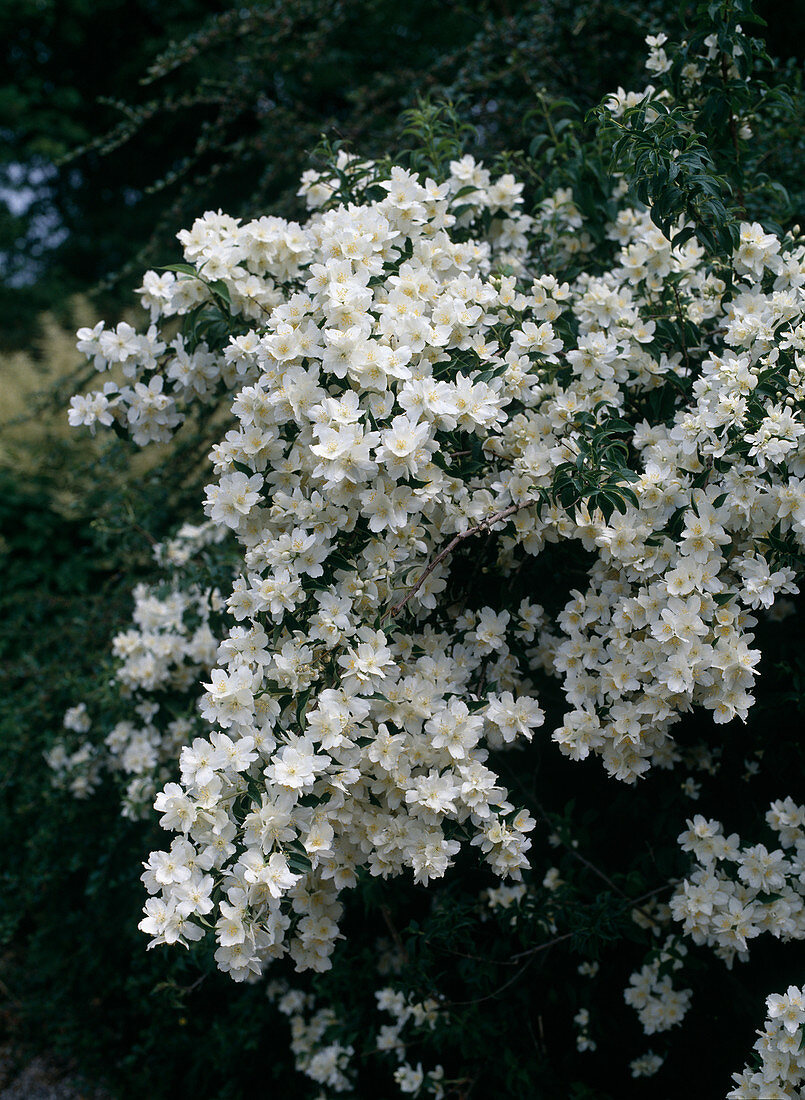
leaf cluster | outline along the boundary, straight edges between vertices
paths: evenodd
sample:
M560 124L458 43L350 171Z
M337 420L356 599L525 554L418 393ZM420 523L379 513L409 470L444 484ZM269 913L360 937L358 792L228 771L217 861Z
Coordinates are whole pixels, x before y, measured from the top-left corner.
M615 415L603 415L608 407L606 401L598 403L592 411L579 414L574 423L577 433L572 440L577 453L574 459L560 464L556 468L546 498L561 505L567 512L577 515L584 506L591 516L598 510L608 523L614 511L626 513L628 503L638 507L637 497L627 483L638 480L638 474L628 466L629 448L624 436L632 431L632 425Z

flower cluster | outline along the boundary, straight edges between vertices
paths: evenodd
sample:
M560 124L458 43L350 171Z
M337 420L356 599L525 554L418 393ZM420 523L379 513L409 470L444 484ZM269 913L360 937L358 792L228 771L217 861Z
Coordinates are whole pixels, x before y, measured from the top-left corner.
M294 912L292 952L300 965L324 968L337 936L338 890L352 882L358 864L382 876L410 867L419 882L443 874L460 844L440 824L454 822L500 874L518 874L525 865L530 815L516 812L485 762L488 749L530 737L544 718L533 696L511 691L524 685L507 633L534 640L542 609L525 601L520 622L489 607L465 611L452 638L432 627L392 638L371 616L378 601L389 597L440 530L461 534L488 514L490 490L467 488L433 461L438 427L469 437L502 420L500 387L458 372L454 382L435 380L431 358L448 362L451 348L480 356L470 345L490 325L481 316L501 291L476 273L488 267L489 245L451 243L441 225L456 219L448 210L451 187L426 187L396 168L384 186L390 196L363 209L329 211L306 232L326 255L337 240L339 257L325 265L311 264L306 289L274 311L259 342L241 339L238 354L252 359L250 371L260 381L239 391L232 408L241 425L213 453L220 480L208 489L205 510L217 527L234 529L244 545L246 573L237 580L227 606L239 625L224 640L202 704L202 717L228 731L182 751L183 786L170 785L158 799L164 823L191 834L198 857L213 845L227 896L219 926L219 964L243 978L281 950ZM173 922L186 923L188 901L160 882L164 900L153 899L144 925L158 937L174 939ZM434 569L411 601L421 618L447 583ZM504 180L482 207L497 211L520 194ZM268 792L244 806L251 776L270 779ZM266 387L262 363L267 354L279 366L276 391ZM387 288L369 287L386 264L395 271ZM205 220L185 249L204 251ZM283 624L303 608L307 631ZM261 505L267 487L273 486L274 516ZM217 842L226 827L222 813L235 828L225 846ZM359 531L349 510L357 499L362 507ZM471 682L482 665L488 690Z
M667 937L662 948L655 952L653 959L630 977L630 984L624 994L625 1002L635 1009L645 1034L650 1035L667 1030L681 1022L690 1006L692 991L688 989L680 990L674 988L671 973L683 968L683 961L687 948L672 937Z
M650 1050L629 1063L632 1078L638 1078L654 1076L662 1066L664 1059Z
M64 740L59 740L45 755L46 762L53 771L53 781L55 786L68 790L76 799L86 799L100 784L102 770L97 747L92 741L84 741L77 748L70 750ZM63 724L65 729L82 734L88 734L93 726L85 702L68 709L64 717Z
M444 1070L440 1064L429 1071L424 1071L421 1062L414 1067L406 1060L406 1044L401 1035L407 1024L411 1024L418 1029L427 1028L434 1031L440 1019L446 1019L446 1014L436 999L429 998L422 1002L418 1002L399 991L388 987L376 992L378 1011L391 1015L393 1023L380 1025L376 1040L377 1050L390 1052L396 1056L400 1064L394 1074L395 1082L403 1094L430 1095L439 1100L444 1096L443 1082Z
M284 981L276 980L268 983L268 998L289 1021L291 1030L291 1050L294 1056L296 1069L314 1082L337 1094L352 1091L355 1086L354 1048L333 1037L338 1028L339 1018L333 1007L321 1005L316 996L291 987ZM389 1055L399 1064L391 1076L401 1095L431 1096L436 1100L443 1100L445 1073L441 1064L426 1072L419 1062L415 1067L405 1060L406 1041L401 1036L406 1026L433 1031L445 1014L438 1001L429 998L420 1003L387 986L377 991L375 997L379 1012L392 1016L392 1024L379 1024L375 1042L378 1053Z
M579 1052L595 1051L597 1046L596 1041L592 1039L590 1031L590 1013L588 1009L583 1007L573 1016L573 1021L576 1026L576 1047Z
M330 1008L317 1008L315 998L297 989L290 989L286 983L274 982L269 985L268 992L269 998L289 1021L291 1030L290 1048L295 1060L295 1068L313 1081L337 1093L349 1091L353 1084L349 1074L351 1057L355 1054L353 1048L327 1038L327 1033L337 1021L336 1013Z
M805 1047L802 1042L805 1031L805 991L791 984L785 994L773 994L767 998L767 1017L764 1028L754 1046L760 1061L756 1068L745 1068L743 1072L733 1076L736 1086L728 1095L728 1100L783 1100L800 1095L805 1079Z
M678 887L670 903L674 918L682 923L684 932L698 944L706 944L730 966L736 956L743 961L748 958L748 941L767 931L783 942L805 938L805 808L789 798L772 803L765 819L776 835L779 846L770 850L763 843L742 847L737 833L725 836L720 822L696 815L679 839L682 849L693 854L698 866Z
M533 220L520 213L521 185L464 157L441 183L396 167L372 174L356 201L341 201L327 177L309 176L304 185L313 212L303 225L268 216L247 222L209 212L180 236L186 263L145 277L140 292L152 322L145 336L127 328L82 330L79 344L101 372L115 365L129 382L73 399L72 423L115 423L141 445L164 441L203 405L220 403L231 416L213 449L204 509L212 528L237 539L241 561L225 604L230 622L211 667L211 635L193 652L179 623L187 606L159 609L167 625L141 624L124 666L133 690L171 683L184 689L209 662L200 711L211 731L180 750L180 782L169 782L155 799L164 829L177 833L168 851L152 853L143 879L150 895L140 927L157 943L186 943L214 932L217 964L236 980L256 980L271 960L289 954L298 969L327 970L339 936L344 892L364 877L408 874L423 885L446 874L462 847L476 848L497 877L518 882L527 866L533 817L513 800L499 776L498 754L519 751L545 722L536 686L542 673L560 679L567 709L551 738L574 761L598 756L608 774L626 782L679 761L671 730L695 706L719 723L747 718L760 654L753 646L756 615L795 587L805 528L805 246L744 223L729 284L692 238L675 247L642 210L623 205L607 231L612 261L601 270L535 270L540 255L590 251L571 192L557 193ZM681 948L669 941L625 994L649 1035L680 1022L691 996L670 984ZM571 543L587 558L586 577L555 580L556 615L531 599L546 547ZM425 1076L406 1062L398 1083L405 1092L421 1088ZM340 1048L319 1079L344 1072ZM184 317L183 334L169 338L162 325Z
M173 570L168 582L152 585L138 584L133 591L134 606L131 626L113 637L114 676L111 684L118 710L122 709L126 717L108 724L103 746L88 742L71 751L62 740L46 755L57 784L70 789L76 797L86 797L99 783L104 770L123 776L122 813L129 818L147 817L159 789L177 773L176 763L181 749L203 726L197 714L198 680L214 665L219 644L210 627L210 616L222 606L219 594L185 582L183 568L207 546L221 542L221 531L208 522L198 526L184 525L171 540L154 548L154 557L163 569ZM67 711L64 728L84 734L91 729L86 701Z
M181 750L182 785L170 783L156 800L163 824L192 837L174 841L169 860L181 863L181 882L190 874L197 859L219 870L227 892L217 927L219 965L241 979L258 972L266 959L284 952L283 935L293 925L290 950L298 966L324 970L338 936L339 890L354 884L357 866L384 877L409 868L420 883L444 874L463 837L478 846L497 874L518 876L525 864L533 818L511 805L485 761L482 737L500 749L540 725L543 713L527 695L515 701L511 692L492 692L472 708L457 696L471 685L468 668L458 665L445 633L411 633L408 659L381 632L360 628L354 644L337 660L340 667L364 673L365 691L353 694L344 688L323 687L315 704L303 712L303 728L281 728L279 692L263 694L261 709L254 710L253 673L244 657L253 652L266 661L268 639L261 627L236 628L220 648L235 657L228 669L213 670L201 714L227 729ZM146 874L146 885L165 900L152 899L144 929L160 939L176 938L171 930L191 915L173 887ZM299 642L286 643L271 661L271 674L286 694L290 677L300 678ZM472 643L490 620L489 608L468 619L455 644L469 665L481 657ZM239 775L255 776L259 769L272 784L255 799ZM244 718L252 724L246 736L237 728Z

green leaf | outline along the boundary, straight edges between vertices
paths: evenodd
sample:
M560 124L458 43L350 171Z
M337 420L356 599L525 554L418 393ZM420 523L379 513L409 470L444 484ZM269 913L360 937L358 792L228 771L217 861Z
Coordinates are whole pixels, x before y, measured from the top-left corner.
M198 270L192 265L185 263L175 263L177 264L167 265L159 268L156 270L185 274L196 278L200 278Z

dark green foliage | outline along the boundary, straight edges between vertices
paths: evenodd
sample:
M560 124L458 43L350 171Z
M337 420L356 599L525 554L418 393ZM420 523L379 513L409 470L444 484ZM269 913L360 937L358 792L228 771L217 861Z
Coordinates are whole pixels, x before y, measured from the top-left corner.
M119 476L131 458L117 445L94 458L93 469L105 472L105 488L91 495L77 448L58 458L72 460L68 478L37 477L21 486L7 470L0 473L0 558L4 576L0 606L0 839L2 847L0 929L3 1011L15 1025L16 1055L43 1048L80 1066L95 1080L107 1083L114 1097L205 1097L235 1100L246 1092L271 1087L293 1091L295 1075L284 1055L287 1045L286 1027L266 1005L264 987L234 990L211 961L181 953L147 952L137 926L142 900L138 866L162 838L155 822L133 823L120 817L119 792L110 783L84 802L54 788L43 755L59 734L63 712L79 698L103 698L110 672L108 653L111 637L131 615L131 583L150 573L150 540L121 514ZM165 478L153 473L127 489L152 538L171 532L183 513L182 493L164 496ZM59 490L80 488L83 482L87 509L67 514Z
M669 48L670 69L657 82L674 97L670 108L656 92L615 118L604 103L594 113L611 150L610 168L626 173L636 199L652 207L652 220L679 245L694 235L708 253L726 260L737 243L739 221L759 218L766 227L780 233L779 221L797 214L801 193L790 196L780 178L772 180L763 165L802 109L801 91L769 83L775 69L762 40L750 36L751 25L764 22L754 13L751 0L698 0L684 42ZM785 178L799 188L797 176L785 173ZM677 227L681 217L690 224L684 230ZM697 68L694 78L687 71L692 64Z
M0 10L0 35L13 81L0 90L0 128L6 137L0 171L0 185L44 175L26 212L0 220L0 249L7 283L0 302L14 308L3 333L6 341L24 342L37 309L59 304L66 292L90 288L114 274L116 292L99 300L110 309L146 266L170 261L172 235L205 210L225 206L230 214L296 213L298 179L323 132L366 155L380 156L399 147L401 110L416 109L417 98L447 96L462 104L464 122L476 126L479 140L468 149L489 158L497 151L527 147L526 121L539 89L573 96L585 111L612 85L641 76L643 35L657 22L676 24L673 1L541 0L455 0L436 9L424 0L300 0L292 5L265 0L247 5L176 0L160 5L144 0L133 6L68 2L18 5L7 2Z
M560 464L554 472L553 483L546 499L558 502L568 513L577 514L581 506L585 506L591 515L599 510L608 523L614 511L625 513L627 502L637 506L637 499L627 482L637 480L638 476L628 465L628 446L619 436L630 429L630 425L617 417L604 415L607 407L602 401L591 413L580 413L577 419L580 432L578 453L575 460Z

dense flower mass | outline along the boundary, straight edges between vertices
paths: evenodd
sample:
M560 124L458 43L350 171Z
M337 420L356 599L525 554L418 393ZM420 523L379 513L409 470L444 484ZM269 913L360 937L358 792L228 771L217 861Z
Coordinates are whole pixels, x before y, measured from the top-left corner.
M797 588L795 561L805 542L805 245L743 224L730 287L693 238L677 247L616 188L619 212L607 231L612 262L600 269L573 263L592 248L570 191L558 192L531 217L519 213L522 186L463 157L440 183L397 167L371 172L351 201L337 201L335 178L308 172L302 186L312 212L303 225L268 216L245 222L211 211L179 235L186 263L145 276L139 295L152 320L145 334L123 324L80 331L80 349L120 380L72 400L71 424L114 424L140 445L166 442L202 405L225 405L231 416L211 455L214 472L203 506L212 532L237 539L241 559L231 591L222 594L230 625L217 642L206 623L210 593L137 594L136 628L116 639L120 683L136 695L168 682L186 690L204 673L200 737L182 725L179 774L155 798L163 827L177 834L167 850L151 854L143 878L150 897L141 926L153 943L186 943L214 933L218 966L239 981L256 979L271 960L289 952L298 969L326 970L339 938L344 894L362 876L409 875L422 884L444 876L463 846L476 849L498 877L518 881L529 864L531 812L512 801L495 768L498 755L530 741L545 721L534 680L536 669L560 679L567 712L550 737L574 761L596 756L610 776L628 783L681 759L671 733L682 715L699 706L718 724L747 718L760 654L753 644L757 615ZM687 845L703 865L675 894L671 909L688 934L729 957L763 926L802 938L802 902L792 878L802 871L781 850L739 849L703 818L695 818ZM577 543L589 559L585 582L563 592L564 609L552 617L513 581L537 572L546 546ZM633 979L627 996L650 1035L683 1017L691 992L673 990L661 953ZM106 743L134 779L127 800L142 801L158 755L150 710L139 703L139 724L114 729ZM401 1092L419 1090L425 1071L405 1062L398 1071ZM337 1049L316 1081L338 1081L350 1051ZM579 1049L594 1049L584 1008L576 1015ZM632 1064L637 1077L657 1070L652 1052ZM714 867L713 860L737 863L737 883ZM411 1007L388 1000L400 1022ZM761 897L780 888L785 904ZM491 570L505 586L483 584Z

